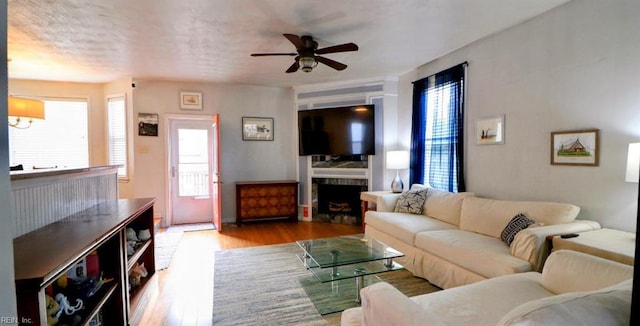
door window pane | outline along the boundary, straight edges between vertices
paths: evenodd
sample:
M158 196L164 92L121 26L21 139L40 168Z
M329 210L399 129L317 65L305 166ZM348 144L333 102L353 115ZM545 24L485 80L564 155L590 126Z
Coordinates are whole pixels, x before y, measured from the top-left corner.
M178 139L179 137L178 152L179 192L179 196L207 196L210 194L209 179L208 140L208 131L200 129L178 129Z

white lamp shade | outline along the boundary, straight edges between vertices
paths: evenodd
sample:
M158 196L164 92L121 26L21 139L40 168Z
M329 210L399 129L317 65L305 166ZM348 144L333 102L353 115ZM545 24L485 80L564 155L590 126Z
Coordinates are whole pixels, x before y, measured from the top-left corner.
M627 168L625 181L630 182L639 183L640 167L640 143L630 143L628 149Z
M386 154L386 165L387 169L408 169L410 161L409 160L409 151L388 151Z

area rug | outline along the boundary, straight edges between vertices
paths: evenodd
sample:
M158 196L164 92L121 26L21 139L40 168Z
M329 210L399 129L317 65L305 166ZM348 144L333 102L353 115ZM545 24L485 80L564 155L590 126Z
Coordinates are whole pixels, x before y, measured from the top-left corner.
M301 251L294 242L289 244L264 246L215 252L213 324L218 325L340 325L340 313L325 315L320 314L307 294L302 284L315 281L311 273L304 268L296 255ZM414 277L407 271L401 270L367 278L370 283L382 280L390 283L409 296L440 290L423 279ZM331 283L323 283L330 287Z
M193 224L185 224L173 225L167 228L166 232L187 232L196 231L211 230L215 230L216 228L214 224L212 223L197 223Z
M163 232L159 233L156 233L154 240L155 242L155 260L156 270L160 270L167 269L171 262L172 257L176 250L178 245L183 234L182 232Z

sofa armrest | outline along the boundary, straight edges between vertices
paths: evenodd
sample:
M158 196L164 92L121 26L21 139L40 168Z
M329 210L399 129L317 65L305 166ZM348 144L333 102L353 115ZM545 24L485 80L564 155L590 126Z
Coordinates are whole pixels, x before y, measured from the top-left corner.
M551 250L547 237L552 236L570 233L582 232L596 230L602 228L598 222L585 220L575 220L574 222L552 225L529 228L523 230L517 233L510 247L510 253L514 256L528 261L532 266L533 271L541 272L543 265Z
M396 204L398 199L401 195L401 193L389 193L391 194L386 194L378 196L376 200L376 209L377 211L386 212L391 212L395 211Z
M547 260L543 269L541 281L541 285L547 290L553 293L558 294L583 291L593 291L608 287L633 278L633 266L627 265L595 256L571 250L559 250L553 252Z
M385 282L380 282L361 289L361 293L363 318L363 325L424 325L425 321L429 320L426 312L415 302L406 296L390 284Z

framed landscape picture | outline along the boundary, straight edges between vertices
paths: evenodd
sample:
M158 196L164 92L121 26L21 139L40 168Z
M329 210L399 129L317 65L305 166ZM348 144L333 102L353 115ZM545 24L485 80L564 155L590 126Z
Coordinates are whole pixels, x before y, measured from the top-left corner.
M476 144L482 145L499 144L504 144L504 121L505 123L504 115L501 115L493 117L479 119L476 124Z
M599 129L587 129L585 130L563 131L551 132L551 151L550 156L552 165L565 165L588 166L599 166Z
M274 118L252 117L242 117L242 139L252 141L274 141L274 135L273 131L274 125Z
M203 110L202 101L202 92L180 92L180 108L184 110Z

